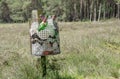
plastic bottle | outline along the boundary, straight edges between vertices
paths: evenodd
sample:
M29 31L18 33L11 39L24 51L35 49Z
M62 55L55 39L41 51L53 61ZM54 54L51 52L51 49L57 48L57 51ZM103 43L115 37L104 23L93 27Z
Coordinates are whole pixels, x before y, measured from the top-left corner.
M44 18L42 22L40 24L38 28L38 31L44 30L47 25L47 21L46 23L47 19L48 18Z

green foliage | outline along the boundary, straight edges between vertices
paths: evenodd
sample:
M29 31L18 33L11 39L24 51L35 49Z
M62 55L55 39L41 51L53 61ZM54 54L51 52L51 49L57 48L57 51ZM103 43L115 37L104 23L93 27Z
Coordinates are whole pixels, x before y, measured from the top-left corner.
M27 10L29 5L30 5L31 2L30 0L22 0L22 1L21 0L6 0L6 1L4 1L4 2L6 2L7 5L8 5L9 9L10 12L9 15L10 15L10 17L13 20L13 22L17 22L18 21L20 22L20 21L25 21L28 20L29 17L27 16L28 14L27 14L28 13ZM2 4L1 4L3 1L0 2L0 6L2 6ZM1 14L1 12L3 12L3 10L2 11L0 11L0 14ZM6 10L6 12L9 12ZM0 20L3 19L1 18ZM2 9L1 7L0 9ZM2 17L2 16L1 16ZM4 20L3 20L4 21Z
M9 18L7 19L12 19L14 23L15 22L24 21L22 22L28 21L28 20L31 16L31 11L34 9L43 9L43 14L48 15L53 15L53 14L57 15L57 19L60 21L80 21L78 20L85 21L89 20L91 21L95 20L96 21L101 19L110 18L114 18L118 17L119 19L119 12L118 8L119 8L118 4L120 4L120 0L89 0L1 0L0 3L0 7L2 5L1 3L4 1L8 5L9 11L5 11L5 12L10 14L9 15L8 17L7 14L5 16ZM2 9L1 11L2 6L0 9L0 21L6 21L1 13L4 12Z

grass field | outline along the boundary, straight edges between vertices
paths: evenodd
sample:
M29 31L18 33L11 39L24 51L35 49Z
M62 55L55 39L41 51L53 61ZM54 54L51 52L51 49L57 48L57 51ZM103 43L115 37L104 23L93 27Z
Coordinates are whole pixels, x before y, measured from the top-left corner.
M120 21L116 20L108 20L110 21L100 22L75 22L69 23L71 22L63 23L59 23L60 29L61 53L62 54L51 56L47 56L47 74L46 79L120 79ZM27 23L23 24L0 24L0 79L44 79L40 76L42 75L41 67L36 66L37 57L32 56L30 52L29 30L29 25L30 24Z

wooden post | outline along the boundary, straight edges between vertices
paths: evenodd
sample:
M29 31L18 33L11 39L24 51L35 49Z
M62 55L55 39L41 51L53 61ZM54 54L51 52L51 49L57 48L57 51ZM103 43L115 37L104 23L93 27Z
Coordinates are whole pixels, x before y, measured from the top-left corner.
M46 56L41 56L41 58L38 58L36 64L37 70L38 68L38 71L41 66L42 73L42 77L45 78L47 72L46 69ZM34 21L35 20L36 22L36 19L39 23L40 25L40 20L39 15L42 14L42 10L34 10L32 13L32 20ZM29 24L31 25L30 21ZM32 49L32 47L30 48ZM32 45L32 44L31 43L31 45ZM33 50L31 50L31 51L32 51Z
M46 59L47 61L46 56L41 56L41 58L38 58L37 61L36 65L37 69L42 71L42 78L45 79L46 77L47 72L46 63Z
M46 69L46 56L41 56L41 63L42 73L42 77L45 78L47 72Z

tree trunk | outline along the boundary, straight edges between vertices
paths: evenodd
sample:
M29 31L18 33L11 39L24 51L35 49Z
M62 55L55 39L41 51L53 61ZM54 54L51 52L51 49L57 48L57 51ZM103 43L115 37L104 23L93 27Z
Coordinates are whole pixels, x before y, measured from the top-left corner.
M93 11L93 1L91 2L90 11L90 21L92 21L92 17Z
M118 20L120 17L120 4L118 2Z
M94 4L94 21L96 21L96 4Z
M76 21L77 19L77 5L75 1L74 6L74 13L73 20Z
M80 0L80 19L82 22L83 16L83 0Z
M101 2L99 8L98 20L99 21L100 21L101 15L101 5L102 7Z
M41 1L42 0L33 0L31 1L32 9L39 9L40 8L41 9L42 8Z
M85 0L84 2L84 19L88 18L87 17L87 4Z
M2 13L1 14L3 22L11 22L12 20L10 17L10 11L7 3L3 1L1 4L1 11Z
M103 17L105 21L106 15L106 6L104 2L105 7L104 5L104 12Z
M87 11L88 9L88 19L90 19L90 0L88 0L88 4L87 9L88 7Z

